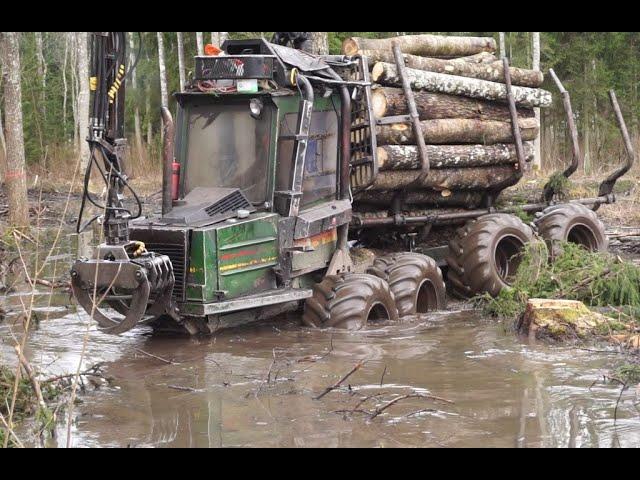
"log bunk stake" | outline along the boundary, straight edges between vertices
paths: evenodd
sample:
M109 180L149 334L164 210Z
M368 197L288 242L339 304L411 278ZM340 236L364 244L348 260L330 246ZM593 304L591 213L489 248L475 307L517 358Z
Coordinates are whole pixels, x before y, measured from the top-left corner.
M404 63L404 59L399 45L394 42L393 47L393 51L399 76L401 77L403 91L407 102L414 135L418 149L418 152L421 165L421 172L414 184L419 184L425 179L429 172L430 166L424 138L421 127L420 120L417 110L414 95L407 77Z

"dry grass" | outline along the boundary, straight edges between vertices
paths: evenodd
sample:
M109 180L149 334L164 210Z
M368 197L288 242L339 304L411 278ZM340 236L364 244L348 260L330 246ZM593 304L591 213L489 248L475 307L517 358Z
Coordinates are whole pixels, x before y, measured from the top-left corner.
M30 166L28 172L27 185L31 188L37 183L42 186L44 192L67 192L71 184L70 168L76 163L77 157L71 146L54 146L49 150L48 154L39 164ZM137 192L142 195L149 195L161 189L162 177L161 160L155 153L144 150L138 153L135 148L131 146L128 156L129 162L126 170ZM96 171L90 187L92 193L99 195L103 192L103 183ZM82 194L82 182L76 182L71 193Z

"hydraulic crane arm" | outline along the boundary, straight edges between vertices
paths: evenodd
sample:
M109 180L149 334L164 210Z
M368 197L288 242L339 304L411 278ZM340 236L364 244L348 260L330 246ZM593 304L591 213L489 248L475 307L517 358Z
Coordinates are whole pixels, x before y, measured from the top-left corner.
M90 65L91 71L90 82L91 100L88 139L90 156L85 173L83 197L76 230L80 232L103 215L103 228L107 245L121 245L129 242L128 221L141 216L141 204L135 192L128 184L123 168L123 161L126 142L124 135L124 120L126 81L129 75L127 69L126 32L92 32L91 58ZM106 185L107 197L104 205L92 196L88 190L91 174L94 169L98 170ZM82 220L87 201L97 207L101 212L82 225ZM134 215L123 203L125 190L129 190L137 205L137 211ZM136 59L131 69L135 68Z
M142 242L129 241L129 221L141 216L141 201L129 185L123 169L123 161L126 142L124 134L125 84L128 76L125 32L92 32L90 89L91 101L88 138L90 156L84 179L84 189L77 227L78 234L98 218L103 218L104 243L97 247L95 257L88 259L77 259L71 270L72 290L78 302L105 332L119 334L131 329L146 317L156 318L165 315L176 315L176 308L172 300L172 293L175 280L172 265L168 256L148 252ZM104 204L92 196L88 188L93 170L98 170L107 187L107 195ZM82 219L87 202L98 208L99 213L83 224ZM134 215L124 203L124 194L127 189L131 193L137 206L137 211ZM114 318L110 312L102 310L103 303L122 316ZM131 69L135 68L136 59Z

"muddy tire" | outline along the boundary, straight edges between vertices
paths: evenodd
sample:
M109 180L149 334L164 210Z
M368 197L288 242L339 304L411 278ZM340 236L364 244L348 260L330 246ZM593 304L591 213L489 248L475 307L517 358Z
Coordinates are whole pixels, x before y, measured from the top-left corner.
M452 294L462 298L468 298L478 294L488 293L495 297L501 290L509 285L519 265L519 256L526 244L532 241L534 237L532 229L518 218L507 214L489 214L469 222L459 230L449 244L449 252L446 259L449 268L447 277Z
M366 272L381 278L387 282L394 296L397 309L400 317L430 312L446 308L446 289L441 270L433 259L427 256L415 253L402 252L388 255L376 259L373 264Z
M313 287L313 296L306 300L303 318L303 323L308 326L319 328L342 328L352 330L362 329L368 322L378 320L398 321L398 313L393 295L387 283L379 277L366 274L344 274L333 276L328 276Z
M568 203L549 207L542 212L534 222L538 230L539 235L544 239L548 246L551 260L555 259L561 252L561 242L575 243L593 252L605 252L608 248L608 239L605 233L605 227L594 211L581 204L575 203Z

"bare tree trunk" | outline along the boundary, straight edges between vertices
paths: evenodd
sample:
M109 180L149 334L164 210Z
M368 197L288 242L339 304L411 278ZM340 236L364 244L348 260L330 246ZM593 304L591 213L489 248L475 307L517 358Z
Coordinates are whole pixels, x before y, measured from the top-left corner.
M200 56L204 55L204 45L203 32L196 32L197 51Z
M228 32L211 32L211 42L214 46L221 47L224 42L228 39Z
M438 93L422 92L413 92L420 120L438 119L461 118L510 122L511 119L507 105L497 103L484 100ZM408 113L408 106L403 92L401 88L380 87L373 90L372 101L372 107L375 115L378 119L387 116L404 115ZM520 118L534 118L533 110L518 108L518 114Z
M142 142L142 137L140 115L138 86L136 69L133 69L131 75L131 87L135 93L134 118L134 130L136 150L137 155L141 157L144 153ZM132 32L129 33L130 57L130 64L129 68L133 68L135 46ZM130 177L134 174L133 170L131 168Z
M455 118L457 119L446 119L428 120L419 122L426 144L476 144L489 145L501 143L515 143L510 122L502 122L472 119ZM377 126L377 144L382 145L416 145L416 140L412 127L405 123ZM519 123L522 141L529 141L539 137L538 123L535 118L520 118Z
M151 86L148 80L147 82L145 97L145 115L147 126L146 124L147 148L150 149L153 142L153 132L151 116L151 104L150 100L151 94Z
M68 52L69 48L69 37L66 33L64 34L65 44L64 57L62 70L63 90L63 116L62 120L63 124L63 131L65 135L65 141L66 139L66 133L67 111L67 104L68 86L66 73L67 73Z
M541 47L540 42L540 32L532 32L532 69L535 71L540 72ZM539 135L534 141L534 153L533 168L540 171L542 167L541 144L541 139ZM539 129L541 120L540 108L535 108L534 111L537 124Z
M76 155L79 150L78 120L77 97L78 88L77 71L77 41L75 32L68 32L70 44L70 67L71 79L70 77L71 85L71 104L73 119L73 139L74 151Z
M513 144L497 144L488 146L480 145L427 145L427 151L430 163L431 169L455 169L473 167L485 167L517 163L517 154ZM390 170L415 170L421 168L421 162L418 153L418 148L413 145L384 145L377 148L378 165L381 171ZM531 159L533 155L533 147L531 142L524 142L524 154L527 159Z
M507 95L506 86L500 83L477 79L430 72L408 68L406 72L412 89L457 95L488 100L506 102ZM546 107L552 104L552 94L545 90L514 86L512 90L515 101L518 106L530 107ZM402 82L395 65L389 63L381 62L375 64L371 76L372 80L388 86L401 86Z
M6 143L2 118L2 112L0 109L0 146L2 149L3 159L6 155Z
M35 34L36 53L37 61L37 71L41 81L42 93L41 91L42 111L43 117L46 123L46 88L47 66L44 56L43 51L43 39L42 32L34 32Z
M402 53L432 57L457 57L473 55L482 52L494 52L496 47L494 38L484 37L469 37L426 35L409 35L383 39L368 39L356 37L352 37L345 39L342 45L342 52L347 55L354 55L358 54L367 55L370 50L391 50L394 42L397 42L401 49Z
M168 92L166 70L164 47L163 32L157 32L158 49L159 71L160 78L161 100L161 106L164 108L168 108Z
M514 178L518 175L517 167L510 165L501 166L437 169L432 170L419 184L414 183L420 178L421 174L419 170L405 171L387 171L379 172L374 184L370 189L376 191L389 191L406 189L417 190L429 189L436 190L475 190L491 188Z
M6 147L6 143L3 125L2 117L3 113L2 108L0 108L0 146L2 150L2 159L3 163L6 161L6 154L7 152ZM2 68L2 63L0 60L0 92L2 91L1 87L2 87L3 74L2 73L3 69ZM4 168L7 168L4 164L0 164L0 170L2 170L0 173L4 173ZM0 183L2 183L2 177L0 177Z
M0 46L5 84L4 99L6 119L7 169L5 179L9 208L9 220L11 224L24 226L28 224L28 203L26 181L25 158L22 107L21 76L19 42L20 32L5 32L0 34L2 42Z
M507 58L506 57L506 47L505 36L505 32L499 32L499 54L501 59Z
M404 61L406 66L413 69L458 76L481 79L500 83L504 83L504 69L501 61L477 63L468 60L469 57L453 59L443 59L423 57L407 54L403 54ZM511 80L513 85L537 88L541 86L544 80L543 74L539 71L510 67ZM374 60L395 64L393 52L382 51ZM368 57L370 63L372 58Z
M78 125L80 146L79 150L82 172L85 169L89 161L90 150L89 145L85 140L89 133L89 110L90 106L89 73L88 33L88 32L76 32L77 48L77 64L79 83L79 88L77 100L78 104L77 110L78 114Z
M329 55L328 32L310 32L311 53L317 55Z
M186 83L184 59L184 55L183 32L177 32L177 39L178 61L179 77L180 91L183 91Z

